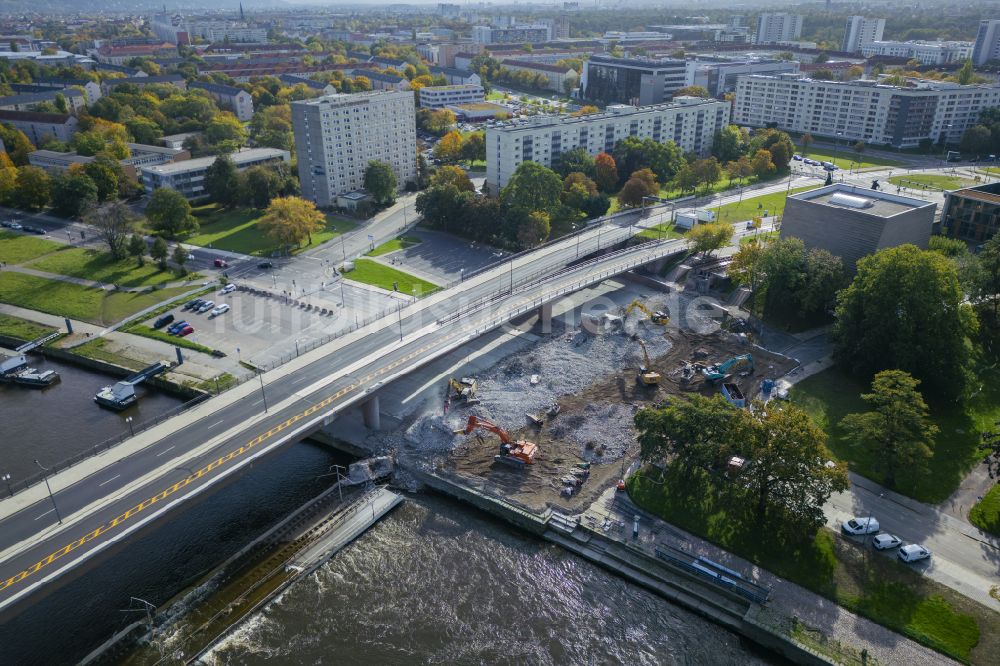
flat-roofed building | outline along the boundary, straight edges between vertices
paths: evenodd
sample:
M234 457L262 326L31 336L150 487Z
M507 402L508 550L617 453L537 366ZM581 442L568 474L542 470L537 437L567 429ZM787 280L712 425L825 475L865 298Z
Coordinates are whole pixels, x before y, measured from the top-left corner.
M960 189L946 193L941 222L942 233L951 237L974 243L982 243L990 239L1000 231L1000 183L990 183L973 187Z
M483 87L478 85L449 85L445 86L429 86L419 89L419 103L422 108L443 108L450 105L476 103L485 101L485 91Z
M32 111L41 104L49 103L56 104L60 94L65 102L67 112L74 113L88 104L84 93L77 89L68 88L60 90L55 89L43 90L39 89L34 92L26 92L8 96L0 97L0 109L14 111Z
M190 88L204 90L209 93L221 108L231 111L242 122L247 122L252 119L254 111L252 96L246 90L234 86L196 81L190 82Z
M930 238L937 204L921 200L840 183L788 196L783 214L780 234L782 238L794 237L802 240L807 249L817 248L826 250L842 259L846 270L853 273L858 260L881 249L909 244L926 249Z
M667 58L660 59L646 58L622 58L606 55L594 55L584 63L580 95L584 99L607 104L623 104L642 105L659 104L669 101L676 91L686 86L687 74L687 65L684 60Z
M77 131L78 121L76 117L70 114L46 113L31 111L14 111L0 110L0 123L8 124L23 132L32 143L37 146L50 138L63 142L69 142Z
M207 197L204 184L205 174L219 156L210 156L177 162L141 168L142 182L147 191L151 192L158 188L164 187L176 190L192 201ZM229 155L239 171L255 166L291 161L289 151L270 148L252 148L233 153Z

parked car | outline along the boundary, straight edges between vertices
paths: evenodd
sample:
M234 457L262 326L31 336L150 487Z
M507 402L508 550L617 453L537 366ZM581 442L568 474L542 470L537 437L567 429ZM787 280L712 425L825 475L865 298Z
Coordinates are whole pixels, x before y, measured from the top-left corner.
M274 265L271 261L265 261L258 263L257 267L260 269L271 269L275 266Z
M182 310L193 310L200 306L205 300L201 298L195 298L188 302L183 306Z
M873 538L873 547L879 550L888 550L900 546L902 542L900 538L894 535L886 533L882 533Z
M865 535L875 533L879 531L879 521L873 517L867 517L863 518L855 517L842 524L842 529L845 533L855 535Z
M182 320L171 325L166 331L170 334L175 335L179 330L188 325L188 322Z
M897 554L900 560L907 562L914 562L929 558L931 555L930 551L920 545L914 544L908 544L908 545L901 547Z
M153 325L153 329L160 329L174 321L175 318L173 314L168 313L163 315L156 320Z
M12 220L8 221L4 221L0 222L0 226L1 226L5 228L11 228L13 224Z
M208 311L215 307L214 301L206 300L196 309L196 312L200 314Z
M186 325L177 332L177 337L184 337L192 333L195 329L189 324Z
M16 222L11 222L8 227L14 230L22 230L23 226L20 224Z
M210 319L220 315L224 314L230 310L230 304L222 304L212 310L210 314Z
M230 283L225 286L220 290L220 294L225 295L233 292L237 288L235 284Z
M802 161L803 159L803 157L801 155L797 154L793 154L792 159L796 161Z
M27 232L38 235L45 235L47 232L43 229L36 227L26 226L22 229Z
M229 268L229 263L225 259L219 258L215 258L213 263L216 268Z
M833 171L839 170L839 167L831 162L824 161L820 164L822 164L824 170L832 172Z

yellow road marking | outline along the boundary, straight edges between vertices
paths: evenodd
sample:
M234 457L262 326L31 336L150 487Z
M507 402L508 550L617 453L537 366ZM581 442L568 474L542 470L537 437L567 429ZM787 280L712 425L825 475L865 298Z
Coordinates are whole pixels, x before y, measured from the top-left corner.
M101 535L115 528L146 509L166 499L212 471L250 451L274 435L330 404L359 387L358 383L352 383L298 414L275 426L236 449L209 463L194 473L153 496L146 499L115 518L71 542L15 575L0 582L0 592L22 581ZM393 369L431 349L465 332L459 329L392 362L365 376L360 383L364 383ZM509 309L516 310L533 299L524 299Z

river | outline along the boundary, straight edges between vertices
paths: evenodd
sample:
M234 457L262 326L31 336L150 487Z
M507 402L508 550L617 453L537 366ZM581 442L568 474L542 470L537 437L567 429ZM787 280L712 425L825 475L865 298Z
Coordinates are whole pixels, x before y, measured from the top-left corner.
M9 473L14 482L35 475L40 471L32 460L38 459L41 464L48 467L82 452L105 440L129 432L126 417L132 416L134 426L160 415L182 404L183 399L141 386L136 389L140 399L137 404L119 413L99 407L93 400L95 393L102 387L115 382L117 378L30 353L29 364L41 370L56 370L62 381L43 390L12 384L0 384L0 421L3 425L3 434L0 438L0 472Z

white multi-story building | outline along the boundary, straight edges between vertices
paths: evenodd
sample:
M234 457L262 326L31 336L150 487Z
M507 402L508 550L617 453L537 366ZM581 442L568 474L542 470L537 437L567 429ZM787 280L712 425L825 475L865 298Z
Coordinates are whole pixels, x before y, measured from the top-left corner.
M756 37L756 44L771 44L798 41L801 36L803 20L803 16L789 13L768 13L760 14L758 21Z
M142 182L147 191L151 192L159 188L168 188L176 190L192 201L207 197L204 184L205 175L209 167L214 163L218 156L205 157L145 167L141 168ZM271 164L290 161L289 151L269 148L252 148L233 153L228 156L240 171L259 165Z
M1000 60L1000 19L981 20L972 55L972 60L975 65L982 65L991 60Z
M936 42L916 41L901 42L895 41L876 41L861 48L861 53L866 57L881 56L898 57L916 60L925 65L939 65L962 61L972 57L973 42L950 41L946 42L940 41Z
M799 63L795 61L759 59L730 60L725 58L697 57L686 61L686 75L685 86L703 86L713 97L719 97L728 92L734 92L739 75L760 74L770 75L799 72Z
M623 105L608 106L607 112L576 117L566 116L538 116L515 120L487 128L485 133L487 172L486 182L492 195L498 194L522 162L531 161L551 167L563 152L582 146L591 154L612 151L616 143L629 136L652 139L662 143L673 141L685 152L705 153L711 148L715 133L729 123L730 103L691 97L679 97L673 103L638 107Z
M520 43L538 43L552 41L552 28L544 25L511 25L502 27L492 26L474 26L472 33L473 42L481 44Z
M852 16L847 19L841 51L849 53L859 52L861 48L874 42L882 40L886 21L884 18L867 18L863 16Z
M414 94L409 91L374 91L355 94L337 94L292 103L292 116L302 196L322 206L334 206L338 195L363 189L365 171L370 161L377 160L389 164L395 173L400 188L416 178L416 129Z
M775 126L783 130L896 147L914 147L927 140L957 143L967 128L975 124L983 109L1000 105L1000 86L972 85L913 79L905 86L886 85L874 80L863 80L844 82L816 80L789 74L778 76L744 76L738 80L732 123L755 127Z
M483 87L478 85L447 85L445 86L430 86L419 89L419 105L424 108L444 108L450 105L459 104L480 103L485 101L485 91Z

